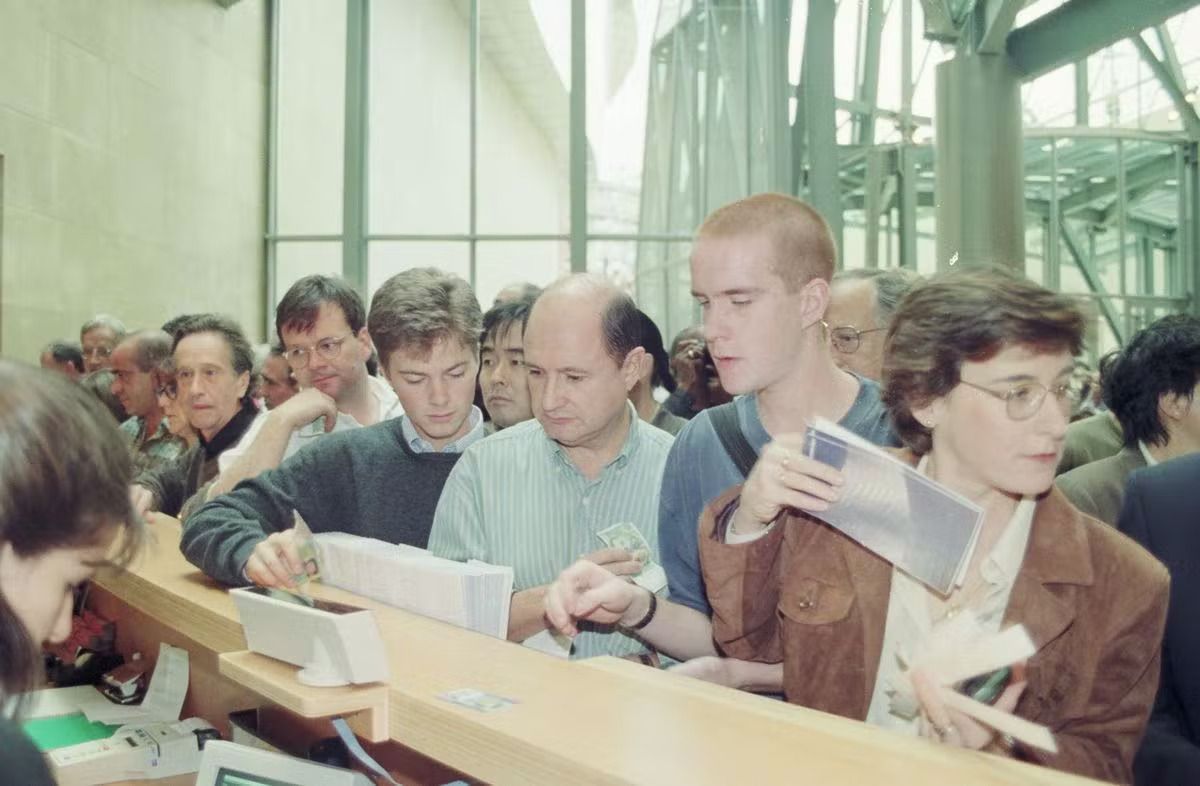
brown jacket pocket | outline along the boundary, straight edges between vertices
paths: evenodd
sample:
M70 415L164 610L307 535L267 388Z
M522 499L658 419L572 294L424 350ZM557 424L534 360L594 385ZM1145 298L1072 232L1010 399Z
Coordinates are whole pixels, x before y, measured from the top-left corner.
M830 585L813 578L803 578L788 582L779 602L779 611L786 620L807 625L821 625L839 622L846 619L850 612L854 599L854 594L851 588Z

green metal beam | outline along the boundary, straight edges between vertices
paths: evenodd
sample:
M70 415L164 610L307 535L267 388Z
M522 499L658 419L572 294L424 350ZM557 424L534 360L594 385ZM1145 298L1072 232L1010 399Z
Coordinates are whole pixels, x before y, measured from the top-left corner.
M1176 170L1173 155L1164 155L1125 173L1125 185L1127 189L1140 188L1146 185L1160 182L1173 176ZM1070 213L1101 199L1105 199L1116 194L1117 188L1116 178L1110 177L1102 183L1090 183L1084 188L1062 199L1061 208L1064 214Z
M882 0L867 0L865 8L867 17L865 34L861 56L862 68L861 80L858 85L857 100L868 108L867 112L854 118L855 132L854 138L857 144L864 145L874 144L875 134L875 107L877 103L880 62L879 56L881 39L886 16Z
M809 200L817 211L828 221L839 251L842 249L842 209L838 176L838 152L836 129L834 76L836 61L834 51L836 8L835 0L812 0L808 5L803 64L801 79L804 89L809 157Z
M572 0L571 17L572 60L571 64L569 173L570 181L570 263L572 272L587 272L587 161L586 106L587 61L586 56L586 9L584 0Z
M1086 284L1092 292L1101 296L1096 300L1102 316L1108 324L1119 344L1124 344L1124 333L1121 321L1112 305L1105 287L1092 265L1090 260L1083 251L1079 239L1064 219L1060 226L1062 240L1080 271Z
M366 255L367 129L369 38L369 0L348 0L346 30L343 180L343 249L342 272L344 277L365 299L369 299Z
M1075 125L1081 127L1089 126L1090 116L1090 86L1088 80L1088 63L1086 57L1075 62L1073 70L1074 74L1074 93Z
M770 166L767 176L767 187L776 192L786 192L790 188L792 167L791 158L792 149L789 137L788 101L790 89L788 77L788 47L790 35L790 2L775 1L767 4L766 34L767 38L767 73L762 75L768 95L767 118L769 126L768 149L770 157Z
M924 11L925 29L925 37L934 40L946 43L956 41L959 35L959 31L944 0L919 0Z
M1140 33L1130 38L1144 61L1145 61L1171 99L1189 137L1194 140L1200 139L1200 118L1195 109L1185 96L1185 92L1173 72L1169 63L1159 60L1152 51Z
M280 44L280 0L271 0L268 7L268 70L267 135L266 205L265 273L264 280L266 302L263 314L263 335L270 337L274 329L274 307L276 303L277 276L276 243L271 238L277 232L278 198L278 172Z
M1141 218L1129 217L1127 221L1127 228L1132 233L1149 239L1160 247L1173 247L1177 241L1177 232L1175 228ZM1098 226L1107 226L1110 220L1109 213L1089 207L1072 213L1070 219ZM1049 201L1027 197L1025 201L1026 211L1048 222L1051 210Z
M999 54L1005 52L1005 44L1007 37L1012 30L1017 14L1024 5L1024 0L991 0L984 4L980 11L986 15L986 28L982 37L977 46L977 52L981 54Z
M1163 54L1163 60L1175 80L1182 85L1187 82L1183 71L1169 30L1165 24L1161 24L1154 27L1156 36Z
M1150 27L1157 25L1197 4L1200 0L1072 0L1009 34L1006 46L1008 53L1026 81L1077 61L1090 54Z

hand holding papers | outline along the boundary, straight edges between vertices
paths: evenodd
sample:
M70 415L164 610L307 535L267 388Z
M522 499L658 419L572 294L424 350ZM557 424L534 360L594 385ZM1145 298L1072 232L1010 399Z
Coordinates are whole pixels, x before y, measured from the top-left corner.
M982 525L983 511L977 505L921 475L913 468L842 427L819 418L806 431L804 453L812 459L840 470L845 479L840 496L825 508L811 513L944 596L963 580Z
M833 466L805 455L805 434L787 434L776 438L765 447L743 486L740 502L733 524L734 531L741 535L752 535L765 529L787 508L816 513L824 510L838 497L843 480L842 474Z
M920 711L932 736L949 743L975 748L983 747L995 736L989 729L1005 734L1028 745L1053 753L1057 752L1057 745L1049 729L1011 714L1024 687L1023 680L1009 685L993 706L977 701L962 694L955 687L966 680L1006 666L1018 666L1037 651L1024 626L1014 626L1000 633L986 633L970 611L965 611L935 627L908 661L905 684L895 686L891 698L894 711L914 715Z

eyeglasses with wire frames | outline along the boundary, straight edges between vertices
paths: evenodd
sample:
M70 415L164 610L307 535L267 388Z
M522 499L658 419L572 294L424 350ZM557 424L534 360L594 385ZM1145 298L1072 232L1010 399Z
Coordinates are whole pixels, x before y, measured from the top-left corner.
M114 350L112 348L102 345L99 345L82 349L82 355L87 358L103 360L109 358Z
M161 384L155 387L156 396L165 396L171 400L176 400L178 393L178 387L175 380L173 380Z
M1035 381L1018 383L1003 393L968 381L960 378L959 382L1005 402L1007 415L1013 420L1020 421L1029 419L1039 412L1047 394L1052 393L1061 411L1069 417L1082 398L1083 388L1083 377L1073 377L1061 384L1049 388Z
M830 337L833 348L843 354L853 354L860 348L862 336L872 333L885 330L887 328L877 328L862 330L850 325L839 326L830 328L827 322L822 323Z
M285 350L283 355L289 366L294 370L304 369L308 364L310 355L314 350L325 360L332 361L339 356L344 343L355 334L349 333L343 336L326 338L318 342L312 347L297 347Z

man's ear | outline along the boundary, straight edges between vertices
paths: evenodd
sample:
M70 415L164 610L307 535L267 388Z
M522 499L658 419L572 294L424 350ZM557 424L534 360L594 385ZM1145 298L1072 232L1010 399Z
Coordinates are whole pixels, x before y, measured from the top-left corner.
M646 372L646 364L654 361L643 348L639 346L631 350L626 356L620 370L627 392L633 388Z
M800 297L800 314L804 327L808 327L822 320L830 301L830 286L828 281L818 277L809 281L801 288Z
M237 382L238 400L243 399L246 395L250 381L250 372L244 371L237 377Z
M1158 407L1161 414L1165 417L1176 421L1181 420L1189 414L1192 403L1192 397L1168 392L1159 395Z
M354 338L361 348L363 361L365 363L371 356L374 350L373 345L366 327L364 325L354 336Z

